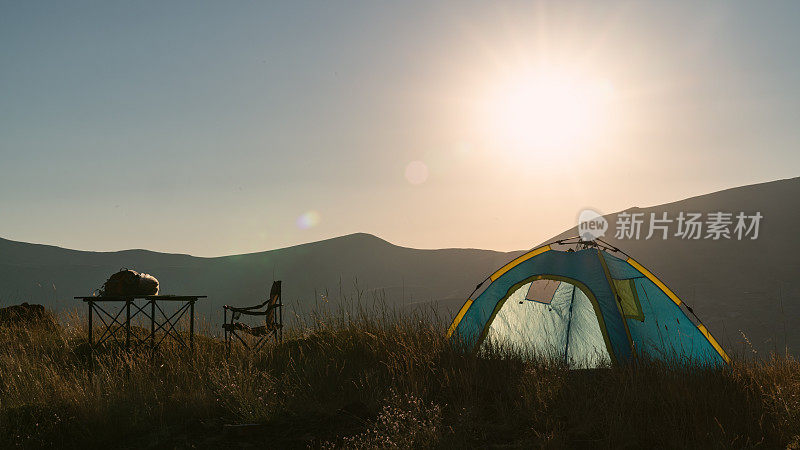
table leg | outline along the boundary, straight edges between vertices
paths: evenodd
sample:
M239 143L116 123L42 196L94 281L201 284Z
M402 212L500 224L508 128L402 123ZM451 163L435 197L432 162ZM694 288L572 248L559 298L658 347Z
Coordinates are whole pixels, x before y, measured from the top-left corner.
M87 303L89 308L88 323L88 340L90 348L93 348L93 305L90 299Z
M93 359L94 354L93 335L93 302L91 300L87 301L89 310L88 323L88 330L89 360L89 380L91 383L93 376Z
M194 306L195 302L194 300L190 300L190 334L189 338L190 342L190 350L193 354L194 348L194 319L195 321L194 312Z
M130 308L132 300L126 300L126 334L125 347L126 351L130 349L130 322L131 318L130 313Z
M155 353L155 300L150 298L151 314L150 316L151 320L151 330L150 339L151 353L151 357L153 357Z
M230 351L229 332L228 334L227 323L228 325L227 318L227 305L223 308L224 310L224 314L223 329L224 339L226 351L226 357L229 353Z

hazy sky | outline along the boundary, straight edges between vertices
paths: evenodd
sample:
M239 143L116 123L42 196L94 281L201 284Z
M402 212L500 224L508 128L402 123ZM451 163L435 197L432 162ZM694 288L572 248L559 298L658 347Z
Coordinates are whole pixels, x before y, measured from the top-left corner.
M400 245L423 248L474 247L506 250L527 248L574 225L578 212L586 206L608 213L632 206L654 205L725 188L800 175L800 2L657 2L346 2L113 2L0 1L0 237L91 250L142 248L207 256L266 250L360 231L372 233ZM564 95L548 98L549 92L567 85Z

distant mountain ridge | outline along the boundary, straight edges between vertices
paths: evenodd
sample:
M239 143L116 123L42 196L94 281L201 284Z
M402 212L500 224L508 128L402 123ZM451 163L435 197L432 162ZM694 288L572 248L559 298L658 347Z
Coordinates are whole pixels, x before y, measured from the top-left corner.
M446 319L457 310L479 281L522 252L502 252L474 249L421 250L397 246L373 235L359 233L270 251L211 258L137 250L110 252L88 252L0 239L0 303L38 302L57 309L80 307L71 297L91 294L110 274L124 267L151 273L160 279L163 293L202 294L210 297L199 306L200 313L218 323L222 304L255 304L263 297L273 279L283 279L287 315L304 314L316 306L336 303L341 296L370 303L376 297L391 308L425 307L434 309ZM666 282L683 299L691 305L715 335L732 351L751 351L743 344L742 330L760 353L788 345L793 351L800 351L800 288L796 282L800 270L800 238L796 235L800 216L800 177L724 190L658 206L625 210L646 214L667 212L671 218L681 212L761 212L763 217L759 239L753 241L660 239L614 240L614 214L605 238L636 258ZM572 228L552 239L577 235L577 228Z
M130 268L155 275L161 283L163 293L202 294L210 297L199 309L217 321L223 304L258 304L274 278L283 280L285 301L293 310L304 312L320 303L335 303L341 297L353 300L361 293L365 304L378 297L390 307L406 307L436 300L434 307L461 303L476 281L515 254L475 249L420 250L396 246L373 235L357 233L331 239L263 252L211 258L137 250L110 252L86 252L45 245L23 243L0 238L0 301L7 303L26 301L41 302L54 309L81 306L71 300L73 296L92 294L110 274L122 268Z

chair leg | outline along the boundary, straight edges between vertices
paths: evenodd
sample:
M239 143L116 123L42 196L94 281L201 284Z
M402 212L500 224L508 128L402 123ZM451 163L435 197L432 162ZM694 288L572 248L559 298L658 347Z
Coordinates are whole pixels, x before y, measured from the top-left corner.
M226 357L230 355L230 346L229 335L227 327L227 309L224 309L224 317L223 324L224 340L226 353Z
M235 337L249 350L252 348L247 344L247 343L235 330L231 330L230 333ZM232 337L231 340L232 342Z
M230 354L230 338L229 334L227 330L224 330L224 336L225 344L226 356L229 356Z
M257 341L254 347L253 346L253 351L257 351L261 349L266 343L268 340L268 336L261 336Z

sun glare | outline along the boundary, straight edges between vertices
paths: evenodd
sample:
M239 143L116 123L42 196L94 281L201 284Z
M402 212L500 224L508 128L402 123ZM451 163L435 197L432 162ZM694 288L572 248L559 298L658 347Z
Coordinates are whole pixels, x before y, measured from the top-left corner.
M491 96L488 109L491 139L504 146L526 151L572 151L590 143L599 137L605 118L609 112L607 106L613 90L608 82L592 81L551 71L540 71L513 78L499 84Z

